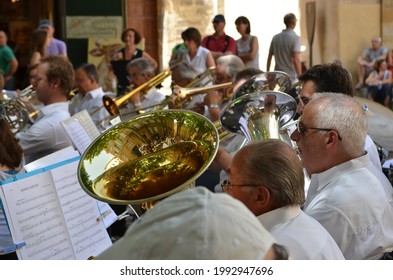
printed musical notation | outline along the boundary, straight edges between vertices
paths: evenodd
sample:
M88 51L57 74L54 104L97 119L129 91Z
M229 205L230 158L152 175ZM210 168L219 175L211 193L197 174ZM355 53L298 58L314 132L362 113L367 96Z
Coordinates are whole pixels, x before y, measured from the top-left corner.
M69 136L75 146L82 155L84 152L94 139L96 139L100 134L99 130L98 130L87 111L83 109L83 111L77 113L68 119L61 122L64 129Z
M16 251L19 259L39 260L52 259L58 260L65 259L86 259L90 256L97 255L110 246L112 243L103 222L97 222L97 217L101 217L97 201L86 194L79 184L77 177L78 160L76 160L51 170L5 184L1 186L0 196L4 205L14 243L26 242L26 246Z

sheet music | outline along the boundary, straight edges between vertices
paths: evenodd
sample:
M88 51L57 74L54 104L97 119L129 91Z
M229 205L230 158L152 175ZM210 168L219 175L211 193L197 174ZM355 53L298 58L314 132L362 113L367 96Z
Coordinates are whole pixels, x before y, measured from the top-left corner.
M106 203L97 200L97 204L98 206L99 212L102 218L100 220L102 221L106 228L107 228L112 225L112 224L118 220L118 217L111 207L110 207L108 203Z
M69 122L65 128L66 131L72 140L72 141L78 150L80 154L83 154L92 141L91 139L78 120L74 120Z
M100 215L96 201L85 193L81 187L77 179L77 173L78 161L64 166L68 168L59 168L52 170L52 174L66 222L68 230L75 253L76 259L86 260L88 257L97 255L112 244L108 234L104 225L96 220Z
M65 148L55 152L51 154L34 161L28 164L23 166L26 172L30 172L38 169L46 167L53 164L73 158L79 156L79 153L71 146Z
M19 259L43 260L52 259L75 259L70 239L66 232L65 223L58 200L56 191L53 187L54 183L50 172L46 172L35 175L34 180L24 179L2 186L3 191L6 203L6 215L10 228L14 243L26 242L27 246L16 251Z
M52 259L86 259L91 256L96 256L112 244L104 224L96 219L101 216L97 206L97 201L85 193L79 184L77 177L78 160L74 160L47 171L1 185L1 195L14 243L26 242L26 246L16 251L19 259L41 260Z
M86 149L91 143L95 139L101 134L98 129L95 125L87 111L83 109L83 111L77 113L68 119L61 122L62 125L66 132L69 136L75 146L82 155Z

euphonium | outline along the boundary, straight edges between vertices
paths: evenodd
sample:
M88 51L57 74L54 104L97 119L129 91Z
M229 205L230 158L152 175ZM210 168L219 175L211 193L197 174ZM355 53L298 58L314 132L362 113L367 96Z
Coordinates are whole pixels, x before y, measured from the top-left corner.
M139 115L127 121L122 122L101 134L86 150L81 158L78 169L78 179L83 189L91 196L96 199L113 204L128 204L139 208L137 212L142 212L150 207L157 201L182 190L193 186L193 182L205 171L213 160L218 148L218 133L213 123L202 115L186 110L164 110Z
M280 136L280 129L292 119L296 112L297 105L294 98L285 93L277 91L260 91L262 92L257 92L246 94L234 100L225 107L221 113L220 117L220 121L223 128L233 133L244 135L248 141L264 140L273 138L283 140Z
M124 102L125 102L131 97L135 94L139 92L146 92L151 88L155 87L158 85L169 76L171 75L171 71L172 70L168 69L158 74L151 79L140 86L134 89L128 93L118 98L114 99L108 96L104 96L103 98L103 102L104 106L111 115L114 116L119 115L119 109Z

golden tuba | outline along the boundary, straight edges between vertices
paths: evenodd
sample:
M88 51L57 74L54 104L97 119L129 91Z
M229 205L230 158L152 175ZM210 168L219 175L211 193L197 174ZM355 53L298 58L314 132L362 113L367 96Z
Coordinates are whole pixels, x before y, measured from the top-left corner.
M136 88L122 96L118 98L114 99L108 96L104 96L103 98L103 102L104 106L107 110L112 116L116 116L119 115L119 108L131 97L135 94L139 92L146 92L150 89L157 86L163 82L167 77L171 75L171 71L172 70L168 69L164 71L163 71L155 76L151 79L140 86Z
M140 207L135 211L140 213L151 207L157 201L182 190L193 186L193 182L206 170L215 157L218 147L218 133L213 123L202 115L186 110L165 110L142 114L121 123L107 130L91 143L82 156L78 168L78 179L83 189L91 196L96 199L113 204L128 204L134 207Z

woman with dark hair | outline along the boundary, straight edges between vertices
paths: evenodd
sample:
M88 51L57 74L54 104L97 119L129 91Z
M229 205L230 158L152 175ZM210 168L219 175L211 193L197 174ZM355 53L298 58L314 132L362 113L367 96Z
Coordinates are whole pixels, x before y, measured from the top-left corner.
M24 162L23 157L23 151L17 140L14 135L11 131L10 127L6 119L6 114L4 106L0 103L0 130L2 135L0 138L0 181L4 180L13 176L18 175L24 172L22 168ZM1 253L2 249L9 246L13 244L13 243L10 231L9 231L3 210L1 200L0 201L0 260L5 259L17 259L17 258L15 253L5 254Z
M34 31L32 38L32 45L31 50L32 52L30 62L30 67L34 66L38 64L41 58L45 56L45 50L48 45L49 45L49 41L47 38L47 31L39 29L38 29Z
M193 27L189 27L182 32L181 36L184 42L186 48L185 50L181 50L180 61L192 67L201 77L197 85L212 85L212 78L208 76L203 78L202 76L209 71L208 69L216 66L215 61L213 55L211 51L201 45L202 38L199 30ZM205 93L199 94L193 97L191 102L187 102L183 105L183 109L190 109L203 114L204 110L203 100L204 100Z
M193 66L197 71L197 72L201 73L205 72L209 68L215 66L215 62L212 53L206 48L201 46L201 42L202 38L200 33L197 29L193 27L189 27L181 33L182 38L186 47L186 49L182 57L185 62Z
M237 54L242 60L247 68L254 68L259 69L259 45L257 36L250 35L251 31L250 22L247 17L241 16L235 20L236 29L241 36L236 42L236 46Z
M117 95L119 96L124 94L127 90L129 83L127 76L126 65L132 60L142 57L148 59L152 64L155 70L158 68L158 64L156 60L151 57L148 53L136 47L136 45L140 43L142 39L141 35L136 29L132 28L127 28L122 32L121 39L125 43L125 47L120 49L112 58L111 64L114 72L117 78Z

